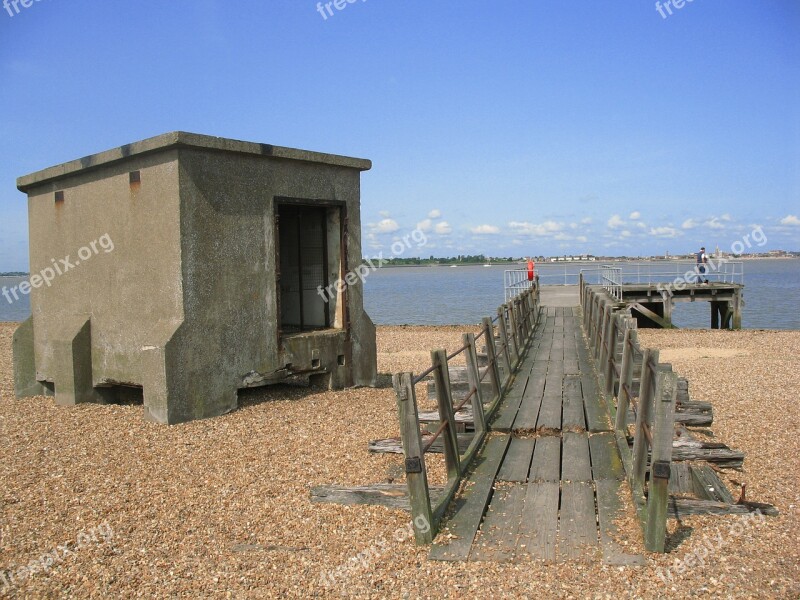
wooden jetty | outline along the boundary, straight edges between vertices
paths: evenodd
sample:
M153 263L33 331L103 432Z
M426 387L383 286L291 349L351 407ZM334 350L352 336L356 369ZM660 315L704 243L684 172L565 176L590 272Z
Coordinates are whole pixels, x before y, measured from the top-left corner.
M533 287L499 308L497 317L484 319L480 335L464 334L464 345L454 352L431 351L432 367L419 375L400 373L394 377L401 437L370 442L370 451L403 453L406 485L384 484L356 488L322 487L312 490L312 501L386 505L411 511L417 544L431 544L429 559L448 561L603 561L611 565L644 564L644 557L622 547L614 523L627 513L639 519L646 551L665 551L667 519L693 514L735 514L756 511L776 515L775 507L735 498L716 473L717 468L740 468L745 456L718 442L707 442L689 427L698 424L709 426L714 416L709 404L690 400L688 382L659 360L658 351L640 347L633 307L602 286L589 286L582 282L580 286ZM429 486L424 457L429 452L443 452L449 481L442 487ZM415 388L422 383L436 396L438 410L419 413ZM463 353L467 367L449 366L449 361Z

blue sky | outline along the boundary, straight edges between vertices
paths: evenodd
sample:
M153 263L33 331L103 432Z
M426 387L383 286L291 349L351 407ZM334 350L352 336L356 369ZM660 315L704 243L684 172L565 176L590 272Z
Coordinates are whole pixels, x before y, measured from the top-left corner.
M14 188L18 175L174 129L370 158L374 168L362 176L362 213L365 254L376 254L419 225L429 236L423 255L473 254L510 255L581 253L643 255L694 251L700 245L726 249L759 224L769 238L766 248L800 249L800 4L795 0L694 0L662 17L653 2L618 2L357 0L323 19L314 0L196 1L40 0L0 14L0 271L27 269L27 213L25 196Z

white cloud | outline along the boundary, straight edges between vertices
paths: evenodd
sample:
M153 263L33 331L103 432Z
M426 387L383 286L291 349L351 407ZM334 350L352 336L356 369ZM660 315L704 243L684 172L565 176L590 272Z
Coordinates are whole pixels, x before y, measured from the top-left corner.
M382 210L384 211L379 211L379 215L384 218L389 218L390 216L390 215L389 211Z
M442 213L439 209L433 209L427 215L429 219L436 219L440 218Z
M500 232L499 228L495 226L487 224L483 224L479 226L472 228L471 231L473 234L486 235L496 234Z
M720 216L720 218L721 220L726 221L731 221L731 217L730 214L726 213Z
M631 232L627 230L623 230L622 232L621 230L620 236L623 238L627 238L632 236Z
M448 234L452 232L452 228L447 221L441 221L435 225L434 231L438 234Z
M581 220L581 224L586 225L588 225L592 223L592 218L590 217L586 217Z
M549 220L540 224L536 224L528 222L521 222L513 221L508 224L511 229L520 234L544 237L550 236L563 230L564 225L551 220Z
M640 221L636 223L636 226L642 229L646 229L647 227L647 225L643 222Z
M630 213L629 218L629 219L633 220L637 220L641 218L641 213L638 211L634 211Z
M416 226L418 230L420 230L424 232L430 230L432 226L432 222L431 219L425 219L419 222L418 222Z
M800 218L795 215L788 215L779 221L781 225L794 226L800 226Z
M382 220L374 226L374 230L380 233L391 233L398 230L399 226L397 222L392 219L387 218Z
M612 229L621 227L625 225L625 223L620 216L615 214L607 222L607 226Z
M713 217L704 223L705 226L711 229L718 230L725 229L725 224L721 222L721 219L717 217Z
M650 228L649 235L662 238L676 238L679 234L677 230L671 227L657 227L655 228Z
M685 220L681 225L682 229L691 229L695 228L699 225L698 224L695 220L690 218L690 219Z

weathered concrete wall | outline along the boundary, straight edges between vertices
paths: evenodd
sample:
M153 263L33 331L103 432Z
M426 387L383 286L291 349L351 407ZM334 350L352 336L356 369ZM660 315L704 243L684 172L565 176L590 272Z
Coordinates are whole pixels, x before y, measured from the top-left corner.
M102 386L117 384L143 386L146 417L167 424L222 414L237 407L236 392L238 388L272 382L298 371L324 372L331 386L374 385L376 378L375 330L364 310L361 281L346 291L351 328L286 336L279 342L278 329L274 221L275 199L293 198L339 206L349 220L348 265L360 264L360 171L370 166L367 161L175 132L21 178L17 185L29 194L32 274L104 236L113 242L113 249L100 251L31 294L33 352L37 381L55 383L56 401L65 404L108 399ZM337 256L329 262L331 283L343 274ZM29 365L30 352L24 353L25 329L20 333L20 365ZM27 379L21 373L19 390L39 390ZM64 203L53 202L56 190L64 191ZM139 171L140 182L129 183L130 171ZM340 298L335 298L330 310L342 316L336 308Z
M171 150L155 156L133 157L124 163L75 174L29 191L30 264L32 275L57 264L64 273L55 277L50 286L43 285L31 290L31 306L34 323L36 367L39 380L54 382L59 402L59 376L70 377L68 370L59 373L55 354L58 343L72 343L72 335L91 318L91 374L94 384L141 384L141 348L158 343L162 321L177 326L183 319L179 216L177 150ZM139 170L149 185L131 190L128 172ZM92 252L89 260L81 260L77 252L86 247ZM64 202L54 202L55 190L63 190ZM71 268L61 262L68 257Z

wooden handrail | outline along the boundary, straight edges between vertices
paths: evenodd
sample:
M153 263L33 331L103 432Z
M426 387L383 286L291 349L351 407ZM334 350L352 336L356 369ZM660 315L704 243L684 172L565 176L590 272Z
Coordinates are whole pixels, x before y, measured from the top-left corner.
M393 381L397 399L409 497L415 530L415 539L418 544L429 544L436 535L440 521L464 474L486 438L487 425L503 398L533 336L538 323L539 301L539 288L537 284L498 308L497 315L494 319L487 317L482 320L482 331L478 334L464 333L462 346L450 355L443 350L431 351L432 366L416 377L410 372L394 374ZM434 377L440 422L435 432L423 444L414 386L432 373ZM444 492L434 506L431 502L424 456L438 439L442 441L448 477ZM454 407L449 375L449 361L461 353L465 354L469 384L469 393ZM454 414L471 402L476 433L467 449L462 455L459 448ZM482 373L478 366L476 340L485 338L488 362ZM492 397L485 403L481 386L488 373L491 381ZM495 322L498 329L499 341L494 338ZM501 357L505 380L500 378Z
M646 550L664 553L669 479L677 386L677 376L668 365L659 363L659 351L641 347L635 320L632 316L629 308L610 295L607 290L581 282L581 304L584 314L584 325L592 347L609 407L614 410L614 429L644 536ZM634 368L638 357L642 357L638 396L633 395ZM629 445L627 416L630 407L635 417L632 451ZM616 357L621 352L621 361Z

